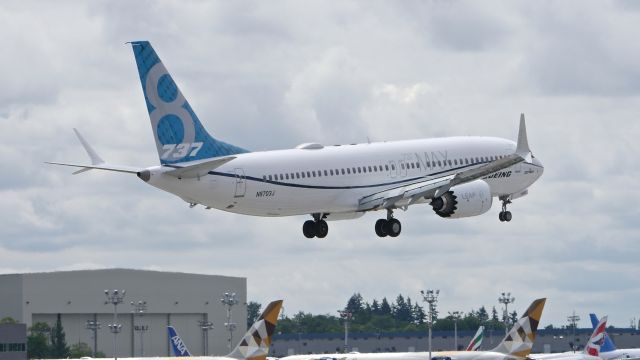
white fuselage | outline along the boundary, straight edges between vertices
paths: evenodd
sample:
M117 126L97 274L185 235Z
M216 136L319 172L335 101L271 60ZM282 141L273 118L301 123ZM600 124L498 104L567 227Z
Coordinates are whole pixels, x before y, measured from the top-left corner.
M451 137L428 139L335 146L314 146L285 150L257 152L235 155L236 158L200 177L182 179L162 173L172 169L160 166L149 168L151 174L149 184L179 196L187 202L236 213L259 216L283 216L316 213L337 215L333 219L357 217L359 199L374 193L455 173L476 167L513 153L516 147L514 142L506 139L486 137ZM490 186L492 196L516 194L526 189L542 175L543 167L536 158L529 162L521 163L483 178Z
M428 360L429 356L429 352L401 352L399 353L358 353L336 354L297 355L287 356L279 360ZM432 359L436 360L494 360L517 359L517 358L506 354L490 351L446 351L444 352L432 352Z
M631 348L629 349L618 349L610 351L604 352L600 352L600 357L606 360L627 359L636 359L640 358L640 348Z

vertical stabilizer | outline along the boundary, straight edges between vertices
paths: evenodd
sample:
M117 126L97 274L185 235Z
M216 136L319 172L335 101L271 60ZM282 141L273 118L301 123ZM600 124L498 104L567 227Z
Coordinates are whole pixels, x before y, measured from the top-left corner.
M517 143L516 154L517 154L523 157L527 157L531 152L529 147L526 129L525 118L524 113L521 113L520 120L518 136Z
M233 351L226 356L240 360L266 360L272 340L278 318L282 305L282 299L269 303L260 317L250 328Z
M173 326L167 326L169 341L171 345L171 349L174 357L185 357L192 356L181 338L177 333Z
M605 330L604 337L605 337L604 342L601 346L600 348L600 352L608 352L613 351L617 349L615 345L611 339L606 331ZM599 323L599 320L595 314L591 313L590 315L590 319L592 324L592 329L593 327L594 331Z
M467 348L466 347L466 351L477 351L480 347L482 343L483 339L484 330L484 326L480 326L477 331L475 335L472 338Z
M501 353L517 357L525 358L530 354L544 307L546 301L545 297L534 301L519 320L515 323L501 343L495 348L492 351Z
M198 160L249 152L246 150L218 140L209 135L203 126L162 62L148 41L135 41L131 42L150 119L161 164L168 164Z
M584 352L589 355L597 357L600 355L601 347L605 340L606 326L607 320L607 316L604 316L596 326L585 347Z

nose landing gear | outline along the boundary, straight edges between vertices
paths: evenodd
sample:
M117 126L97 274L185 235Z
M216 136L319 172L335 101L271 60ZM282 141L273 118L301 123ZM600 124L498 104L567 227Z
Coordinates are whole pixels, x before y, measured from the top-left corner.
M499 220L502 222L510 222L512 219L512 214L511 212L507 210L507 204L511 204L511 200L508 198L501 198L502 202L502 209L500 213L499 214Z

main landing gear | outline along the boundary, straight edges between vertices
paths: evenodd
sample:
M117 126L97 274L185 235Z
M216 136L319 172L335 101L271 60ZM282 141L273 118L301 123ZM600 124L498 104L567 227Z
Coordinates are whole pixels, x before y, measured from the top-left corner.
M388 236L392 237L396 237L400 234L401 230L401 224L399 220L393 218L393 210L387 209L387 219L378 219L375 224L375 230L376 234L380 237L384 237Z
M303 233L305 237L310 238L316 237L323 238L327 236L328 232L328 226L327 222L322 219L325 217L321 214L313 214L314 220L309 220L304 222L303 227Z
M499 214L499 220L502 222L510 222L512 219L512 215L510 211L507 211L507 205L511 203L511 202L512 201L507 198L502 198L502 209L500 213Z

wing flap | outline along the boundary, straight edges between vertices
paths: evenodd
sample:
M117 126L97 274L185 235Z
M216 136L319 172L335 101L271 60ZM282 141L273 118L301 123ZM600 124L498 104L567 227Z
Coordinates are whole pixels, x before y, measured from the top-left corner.
M235 156L225 157L189 162L172 165L163 165L169 167L173 167L176 169L165 172L164 174L180 178L194 178L204 176L210 171L236 158Z

